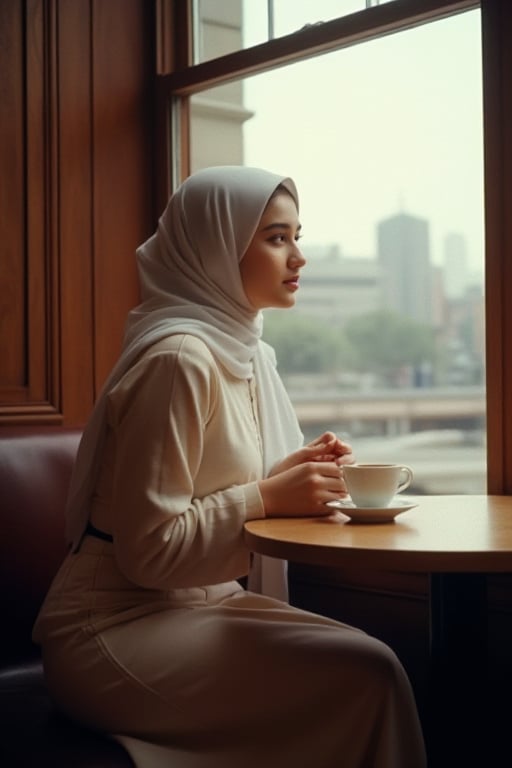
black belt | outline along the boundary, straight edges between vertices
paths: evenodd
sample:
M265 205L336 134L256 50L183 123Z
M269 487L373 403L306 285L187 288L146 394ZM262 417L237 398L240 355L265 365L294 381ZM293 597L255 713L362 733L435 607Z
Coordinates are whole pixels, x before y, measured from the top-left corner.
M106 541L113 543L113 536L97 528L90 523L88 523L84 534Z

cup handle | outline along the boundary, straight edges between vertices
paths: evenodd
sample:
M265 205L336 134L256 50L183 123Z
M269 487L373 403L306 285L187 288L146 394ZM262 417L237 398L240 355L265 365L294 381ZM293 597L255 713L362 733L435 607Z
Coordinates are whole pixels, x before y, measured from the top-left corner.
M402 477L405 473L405 477L399 484L396 492L399 493L409 487L413 479L413 473L411 468L407 466L401 466Z

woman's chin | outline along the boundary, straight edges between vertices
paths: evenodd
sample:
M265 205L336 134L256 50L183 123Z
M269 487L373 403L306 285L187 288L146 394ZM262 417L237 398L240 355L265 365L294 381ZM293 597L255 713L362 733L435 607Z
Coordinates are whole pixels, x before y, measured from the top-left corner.
M294 306L296 302L296 298L294 294L290 293L285 296L282 297L279 305L278 306L282 308L290 308Z

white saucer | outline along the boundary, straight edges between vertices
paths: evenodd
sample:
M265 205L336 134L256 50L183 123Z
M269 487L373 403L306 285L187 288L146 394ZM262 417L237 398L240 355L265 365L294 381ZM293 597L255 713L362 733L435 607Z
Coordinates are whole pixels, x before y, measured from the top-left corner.
M338 509L353 520L357 522L376 523L390 522L398 515L417 506L417 503L411 500L403 499L394 499L387 508L378 507L372 508L358 507L348 498L326 503L328 506Z

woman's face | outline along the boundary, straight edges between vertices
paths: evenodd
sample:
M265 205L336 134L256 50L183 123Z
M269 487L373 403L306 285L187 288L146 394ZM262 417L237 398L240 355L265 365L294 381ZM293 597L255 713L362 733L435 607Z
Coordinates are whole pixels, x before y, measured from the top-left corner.
M299 286L299 272L306 262L298 246L301 226L299 222L297 209L294 200L288 193L283 191L275 194L270 200L261 218L256 232L240 264L240 272L245 293L252 306L258 310L270 307L279 308L286 308L295 305L295 296Z

